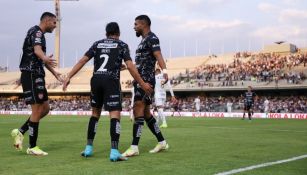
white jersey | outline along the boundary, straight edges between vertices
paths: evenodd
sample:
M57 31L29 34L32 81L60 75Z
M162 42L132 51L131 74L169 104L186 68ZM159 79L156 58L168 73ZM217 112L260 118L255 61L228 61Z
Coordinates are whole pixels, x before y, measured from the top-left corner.
M200 108L200 99L199 98L195 98L194 102L195 104L196 110L199 110Z
M269 108L269 100L266 99L264 102L264 111L267 112L268 112Z
M164 84L165 80L162 73L160 74L155 75L155 80L156 82L154 92L155 90L155 99L160 99L158 98L165 99L166 99L166 90L165 85L167 85L171 94L171 96L174 96L174 94L169 80L166 84Z

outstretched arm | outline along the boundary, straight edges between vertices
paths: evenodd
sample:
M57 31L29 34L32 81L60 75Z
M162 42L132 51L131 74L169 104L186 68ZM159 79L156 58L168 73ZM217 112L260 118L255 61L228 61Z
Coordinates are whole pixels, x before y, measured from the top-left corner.
M66 91L68 84L69 86L70 80L75 74L79 72L84 65L89 61L89 58L87 56L83 56L79 61L72 69L68 74L63 84L63 90Z

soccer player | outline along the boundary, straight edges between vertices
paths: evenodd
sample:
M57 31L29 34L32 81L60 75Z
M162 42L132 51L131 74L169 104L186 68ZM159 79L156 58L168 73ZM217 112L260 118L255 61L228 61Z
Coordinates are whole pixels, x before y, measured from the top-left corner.
M197 96L194 101L195 105L195 108L197 112L197 116L200 116L200 104L201 102L199 96Z
M106 25L106 38L95 42L68 74L63 86L63 90L66 90L71 78L92 58L94 57L94 68L93 75L91 79L91 97L92 115L89 121L87 136L87 142L85 150L80 154L85 157L89 157L93 155L93 143L96 132L98 121L101 114L102 107L103 105L105 110L109 111L110 119L110 130L111 142L110 161L128 160L119 153L118 148L120 133L120 113L122 109L122 105L120 81L120 70L122 61L124 61L128 70L132 76L139 84L143 91L147 93L152 93L153 90L149 83L145 83L140 76L131 60L128 45L119 39L120 31L118 24L115 22L111 22Z
M166 91L165 86L164 84L165 80L162 73L161 74L161 70L157 68L155 72L155 80L156 82L154 92L155 90L154 98L155 96L155 105L157 109L158 115L158 120L161 119L162 121L162 125L159 127L162 128L167 128L167 125L166 118L163 111L166 99ZM171 85L169 80L166 84L168 85L172 100L174 103L176 100ZM158 124L158 121L157 122Z
M166 69L166 65L164 61L163 57L161 53L159 40L157 36L150 30L151 22L150 18L146 15L140 15L135 18L134 28L136 32L136 37L142 36L142 39L136 51L136 56L135 60L137 69L141 76L144 81L150 83L154 88L155 84L155 67L157 61L159 66L162 70L165 81L166 84L168 80L168 75ZM139 151L138 146L144 124L144 120L146 121L147 125L158 141L158 143L154 149L150 150L150 153L156 153L168 149L169 146L165 140L160 129L156 122L156 119L151 115L150 111L150 107L152 100L153 93L147 93L142 90L137 82L134 82L135 97L134 100L134 116L135 118L133 126L133 138L131 146L123 153L123 156L132 156L139 155Z
M227 112L230 113L232 112L232 108L233 104L231 100L229 99L226 104L227 108Z
M173 117L176 111L178 113L181 118L180 107L180 105L179 100L175 100L177 101L173 102L172 107L173 108L173 112L171 116Z
M253 111L254 99L256 98L256 94L253 92L252 91L252 87L250 86L248 86L248 91L244 93L243 98L244 96L244 108L243 119L242 117L243 121L245 119L245 115L246 111L248 113L248 117L251 122Z
M22 126L18 129L13 129L11 133L14 140L14 145L17 150L22 150L23 135L29 130L29 147L26 152L30 155L48 155L48 153L40 149L37 145L38 132L39 128L39 123L42 118L48 114L50 109L48 100L48 96L47 91L45 85L45 75L44 66L55 76L58 81L63 81L59 73L54 70L54 68L56 65L56 60L52 59L52 55L46 57L46 43L44 33L51 33L56 27L56 16L49 12L44 12L41 16L40 20L40 24L32 27L28 30L23 46L23 53L21 61L19 67L21 71L21 76L20 81L21 83L26 104L30 104L31 106L32 114Z
M269 103L270 103L268 99L269 98L265 98L264 105L264 111L267 117L269 110Z

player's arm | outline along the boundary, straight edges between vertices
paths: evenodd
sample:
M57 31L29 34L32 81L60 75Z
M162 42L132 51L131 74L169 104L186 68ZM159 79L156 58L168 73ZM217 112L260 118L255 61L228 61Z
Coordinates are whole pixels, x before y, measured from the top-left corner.
M166 64L163 58L162 54L160 50L156 50L158 51L154 51L153 54L157 61L159 66L162 70L163 76L165 80L164 84L166 84L168 81L168 76L166 66Z
M55 76L58 81L63 82L64 81L61 76L61 73L58 72L53 69L50 65L46 64L45 67Z
M133 78L139 83L141 87L145 92L147 94L149 94L153 92L153 90L150 84L143 81L143 80L137 70L135 66L131 60L126 60L125 63L127 67L128 70Z
M72 69L68 74L63 84L63 90L66 91L68 84L69 86L70 80L71 78L82 69L82 67L91 59L85 55L85 56L82 57L78 62Z
M46 64L44 65L49 65L50 67L55 68L55 67L57 64L56 65L56 60L52 58L53 56L54 55L46 56L42 49L41 45L35 45L34 48L34 54Z
M170 81L167 82L171 96L171 98L172 102L173 102L177 101L176 96L175 98L174 93L172 87L170 83Z

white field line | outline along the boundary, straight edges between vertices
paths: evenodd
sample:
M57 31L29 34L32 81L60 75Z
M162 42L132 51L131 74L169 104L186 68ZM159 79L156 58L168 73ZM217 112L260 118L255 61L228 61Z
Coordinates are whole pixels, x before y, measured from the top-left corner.
M275 129L274 129L258 129L262 131L264 130L266 131L281 132L292 132L303 133L307 133L307 129L306 131L292 130ZM232 127L209 127L211 126L205 128L223 129L232 129L236 130L243 129L250 129L248 128Z
M261 164L251 166L243 168L236 169L232 170L219 173L215 174L216 175L229 175L242 172L255 169L265 167L284 163L298 160L302 159L307 158L307 154L304 155L295 157L294 157L287 159L277 161L273 162L269 162Z

